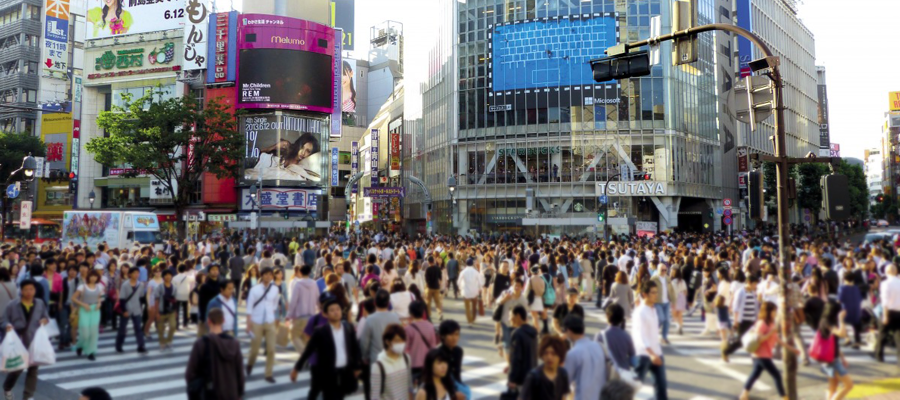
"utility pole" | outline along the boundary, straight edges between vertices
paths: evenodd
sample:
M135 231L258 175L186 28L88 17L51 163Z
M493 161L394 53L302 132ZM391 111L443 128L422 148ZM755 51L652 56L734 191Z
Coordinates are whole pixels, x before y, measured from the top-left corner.
M782 294L780 311L782 312L782 334L784 338L791 338L793 329L792 306L786 301L790 296L791 286L788 198L788 169L791 164L815 162L839 162L840 158L817 158L812 153L806 158L791 158L787 156L783 95L783 80L779 69L780 61L762 39L749 31L735 25L718 23L699 26L688 23L687 28L637 42L620 44L606 50L608 57L590 61L596 82L603 82L649 75L651 68L648 51L628 52L644 46L655 46L664 41L688 42L696 41L698 33L721 30L736 34L749 40L761 49L765 57L750 63L751 69L769 77L773 84L776 135L772 137L775 147L775 156L750 155L752 160L762 159L776 163L778 220L778 247ZM785 383L789 400L798 399L796 378L797 372L797 357L791 352L783 352L785 367ZM672 57L679 63L693 62L697 58L692 56L690 46L674 46L683 57ZM849 205L845 209L843 204L836 206L841 215L834 214L834 219L845 218L845 211L849 213ZM697 14L697 8L687 10L688 14ZM683 2L675 0L675 7L684 6ZM823 199L832 197L827 193L823 193ZM829 205L826 211L835 210L834 206ZM755 122L751 116L751 127L755 127ZM677 27L685 27L684 24L672 24ZM751 103L751 115L754 113ZM840 191L836 187L834 192Z

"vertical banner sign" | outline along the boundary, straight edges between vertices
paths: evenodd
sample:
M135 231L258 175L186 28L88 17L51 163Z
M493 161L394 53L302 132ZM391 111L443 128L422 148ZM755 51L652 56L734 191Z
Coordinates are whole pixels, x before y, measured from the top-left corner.
M230 82L235 82L236 73L235 63L236 59L237 29L238 15L236 11L223 13L210 14L208 28L209 35L207 49L207 84Z
M32 201L22 201L20 207L19 229L24 230L30 230L31 226L31 222L33 207Z
M753 45L749 40L739 36L738 39L738 50L740 66L740 77L743 78L752 74L749 64L753 57L752 49ZM737 26L745 29L753 33L752 26L752 17L751 0L736 0L736 6Z
M79 162L80 142L80 119L73 119L72 147L72 152L70 162L70 171L75 173L78 175Z
M717 116L723 154L724 158L735 157L735 145L736 119L734 114L733 97L726 94L733 89L735 70L732 45L733 39L731 34L725 31L717 30L714 35L715 40L716 82L718 97ZM728 24L732 24L731 0L715 0L715 22ZM723 186L730 189L734 187L734 182L729 179L723 179ZM736 168L732 170L725 169L726 176L732 177L731 172L737 172ZM749 0L737 0L739 4L743 1L747 2L747 8L749 13ZM729 169L735 164L727 163ZM745 19L750 15L743 15Z
M372 129L371 134L371 144L370 148L371 160L371 187L377 187L379 183L378 169L379 153L378 141L379 139L379 129Z
M334 79L333 100L334 104L331 119L331 138L341 138L342 112L342 34L342 29L335 29L335 40L333 64L333 81Z
M830 149L830 137L828 107L827 86L823 84L817 85L818 109L818 119L820 138L820 149Z
M202 0L187 0L185 4L185 13L187 17L187 22L184 27L184 39L183 68L188 71L206 69L207 67L207 56L208 50L207 46L208 26L207 18L209 14L207 8Z
M333 146L331 154L331 184L333 188L339 185L338 159L339 149Z
M355 176L359 171L359 142L353 141L351 144L351 176ZM358 193L358 187L357 183L353 183L351 187L351 194L355 194Z
M68 58L68 41L70 6L70 0L45 0L45 12L44 37L42 48L43 54L43 69L51 77L67 80Z
M400 145L402 129L402 117L399 117L389 123L389 172L391 177L400 176Z
M228 54L229 22L229 13L220 13L215 16L214 59L213 63L214 73L214 80L216 83L226 81L228 68L227 61Z

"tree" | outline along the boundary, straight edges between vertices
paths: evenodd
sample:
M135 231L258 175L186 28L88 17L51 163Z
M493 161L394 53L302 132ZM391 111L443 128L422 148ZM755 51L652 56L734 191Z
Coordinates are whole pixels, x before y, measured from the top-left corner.
M0 132L0 179L6 181L12 172L18 169L22 166L23 158L30 154L35 157L42 157L46 155L46 146L40 138L26 133L4 133Z
M171 197L177 215L180 216L189 203L190 193L206 171L221 179L234 178L238 176L245 143L238 129L236 118L220 101L212 99L204 108L193 95L164 99L161 89L153 89L137 100L126 94L122 94L123 106L113 106L112 111L102 112L98 118L98 126L107 133L107 137L98 137L90 140L86 145L86 150L93 154L98 162L108 167L130 166L134 174L145 174L156 178ZM186 225L178 221L178 236L183 239Z
M829 166L819 163L805 163L799 165L797 170L799 178L797 185L797 195L800 208L806 208L812 211L813 216L816 216L821 208L822 202L822 193L820 185L820 177L829 173Z

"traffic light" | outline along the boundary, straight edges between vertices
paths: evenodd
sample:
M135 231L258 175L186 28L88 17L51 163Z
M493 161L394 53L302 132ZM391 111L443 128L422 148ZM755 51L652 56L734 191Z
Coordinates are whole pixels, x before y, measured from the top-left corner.
M637 52L591 60L589 61L593 72L593 77L596 82L604 82L621 79L650 75L651 66L648 51L639 51Z
M607 216L607 209L606 205L602 205L598 211L598 222L602 222L601 223L605 221Z
M672 31L683 31L698 26L698 13L697 0L676 0L673 5L672 20ZM699 44L697 33L688 37L675 39L672 48L672 59L674 65L679 65L692 63L698 60Z
M881 193L880 193L875 196L875 201L878 203L883 203L884 201L884 195Z
M822 207L825 212L825 218L834 221L843 221L849 218L851 213L848 178L845 175L837 174L826 175L821 177L820 182L823 196Z
M763 185L764 185L762 172L758 171L751 171L748 175L748 206L751 219L757 220L761 220L763 215L762 210L764 206Z

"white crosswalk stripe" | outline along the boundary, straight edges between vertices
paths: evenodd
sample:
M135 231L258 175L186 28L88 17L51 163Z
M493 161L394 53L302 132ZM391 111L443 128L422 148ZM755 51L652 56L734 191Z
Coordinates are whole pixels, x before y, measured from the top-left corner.
M57 364L41 367L39 377L42 381L76 393L85 388L95 386L103 387L117 400L157 399L162 400L186 400L185 368L192 346L196 339L196 328L192 326L176 332L171 351L159 352L158 333L152 328L153 340L146 340L147 355L136 354L136 340L131 326L123 347L125 353L120 354L115 351L115 332L107 330L100 334L96 361L92 362L71 352L57 353ZM273 373L277 383L271 384L264 380L265 357L260 353L252 375L247 380L245 387L247 399L275 400L304 398L308 393L310 385L308 369L301 372L296 383L290 382L289 374L298 356L291 346L277 350L275 367ZM477 382L471 386L479 398L495 398L506 389L504 369L505 363L492 364L481 358L466 356L463 361L463 379L467 382ZM249 353L250 343L242 317L239 324L239 340L245 356ZM359 393L347 399L354 400L363 400L361 384Z

